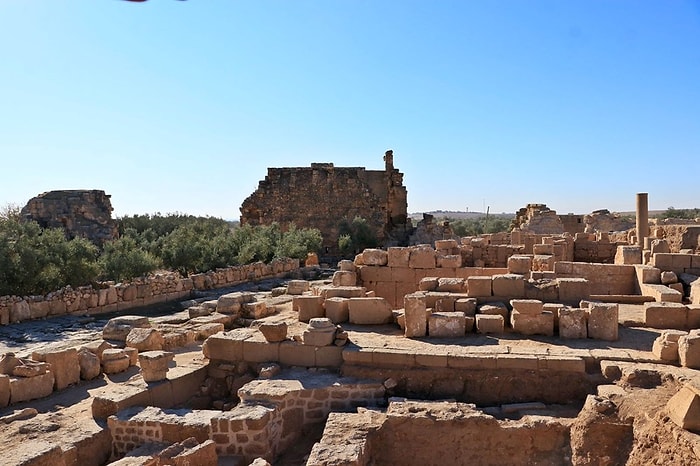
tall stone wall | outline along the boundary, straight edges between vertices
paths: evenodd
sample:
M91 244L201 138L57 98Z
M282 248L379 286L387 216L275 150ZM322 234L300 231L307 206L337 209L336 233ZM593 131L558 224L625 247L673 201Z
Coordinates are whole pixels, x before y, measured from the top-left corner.
M88 239L97 245L101 245L108 241L116 238L118 234L116 221L112 219L111 214L113 210L110 200L110 196L101 190L62 190L43 193L31 199L20 213L24 219L36 221L43 228L63 228L68 238L82 237Z
M311 167L283 168L269 168L267 175L259 184L258 189L244 201L241 207L241 224L268 225L276 221L285 229L290 222L301 228L318 228L323 236L324 254L337 254L338 248L339 226L344 219L350 222L357 216L365 218L376 236L382 243L406 229L407 221L407 192L403 184L403 174L393 167L393 151L386 151L384 171L367 170L363 167L336 167L331 163L314 163Z

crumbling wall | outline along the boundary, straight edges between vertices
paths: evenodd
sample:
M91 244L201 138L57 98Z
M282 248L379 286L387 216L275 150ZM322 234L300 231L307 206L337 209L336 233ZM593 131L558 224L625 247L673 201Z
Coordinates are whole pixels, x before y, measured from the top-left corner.
M626 231L635 227L635 219L632 217L624 217L617 213L611 213L608 209L595 210L590 214L584 216L585 233Z
M563 223L561 219L554 210L550 209L544 204L529 204L525 207L520 209L513 220L511 226L511 230L519 230L532 233L541 234L561 234L565 231Z
M275 276L282 276L298 268L300 262L296 259L277 259L268 264L259 263L223 268L184 278L173 272L166 272L135 279L129 282L105 284L103 288L95 288L88 286L73 288L69 286L42 296L0 296L0 325L78 312L86 312L92 314L118 311L180 299L189 295L192 290L204 290L224 287Z
M102 245L107 241L114 239L118 236L116 221L111 218L112 207L109 196L103 190L62 190L46 192L32 198L22 210L21 214L24 219L36 221L42 228L63 228L68 238L81 237L86 238L98 245Z
M383 242L397 230L404 231L407 224L407 192L403 184L403 174L393 167L393 156L389 150L385 156L386 168L382 171L367 170L362 167L336 167L331 163L314 163L311 167L289 168L269 168L267 175L259 184L258 189L244 201L241 207L241 223L253 225L267 225L277 221L284 229L292 222L299 228L317 228L322 232L325 254L338 254L339 227L344 219L350 222L357 216L365 218L379 241Z
M670 225L665 224L652 227L652 237L662 239L666 239L669 245L670 252L677 253L685 249L696 251L700 251L700 225L684 225L676 224Z

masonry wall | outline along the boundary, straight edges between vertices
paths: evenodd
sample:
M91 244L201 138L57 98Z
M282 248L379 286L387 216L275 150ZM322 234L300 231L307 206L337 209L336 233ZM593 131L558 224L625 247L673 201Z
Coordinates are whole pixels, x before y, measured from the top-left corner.
M279 259L266 264L260 262L252 264L218 269L184 278L173 272L159 273L127 282L115 284L107 284L102 288L96 289L91 286L73 288L69 286L57 291L39 296L0 296L0 326L30 320L75 313L94 314L119 311L177 300L190 296L192 291L220 288L276 276L283 276L299 268L299 261L295 259Z
M630 295L637 294L637 285L635 269L633 265L619 265L576 262L567 262L563 261L555 263L554 271L557 278L585 278L590 284L590 294L595 295Z
M394 228L404 229L407 222L407 194L403 182L403 175L389 163L384 171L371 171L361 167L336 167L329 163L297 168L269 168L267 175L259 184L258 189L244 201L241 207L241 223L253 225L267 225L277 221L284 229L290 222L301 228L317 228L322 232L324 253L338 254L339 223L344 219L350 222L357 216L365 218L381 243Z

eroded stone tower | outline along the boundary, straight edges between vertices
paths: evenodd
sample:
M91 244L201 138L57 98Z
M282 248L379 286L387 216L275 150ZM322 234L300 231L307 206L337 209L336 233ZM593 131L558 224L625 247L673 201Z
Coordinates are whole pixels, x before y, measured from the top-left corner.
M309 167L268 168L267 176L259 184L258 189L244 201L241 207L241 224L266 225L277 222L285 229L291 222L300 228L318 228L323 236L324 254L336 254L338 250L339 227L343 220L351 221L357 216L365 218L381 243L400 242L397 238L402 238L407 227L407 191L403 184L403 174L394 168L393 151L389 150L384 154L385 170L368 170L363 167L336 167L331 163L314 163Z

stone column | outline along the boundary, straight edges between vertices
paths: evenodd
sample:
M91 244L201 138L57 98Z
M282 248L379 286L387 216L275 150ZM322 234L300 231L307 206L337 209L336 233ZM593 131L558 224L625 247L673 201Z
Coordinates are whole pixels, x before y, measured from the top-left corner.
M648 193L637 193L636 198L636 236L637 244L640 248L644 247L644 239L649 236L648 215Z

